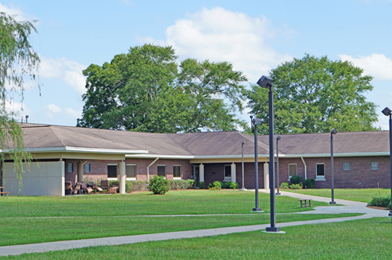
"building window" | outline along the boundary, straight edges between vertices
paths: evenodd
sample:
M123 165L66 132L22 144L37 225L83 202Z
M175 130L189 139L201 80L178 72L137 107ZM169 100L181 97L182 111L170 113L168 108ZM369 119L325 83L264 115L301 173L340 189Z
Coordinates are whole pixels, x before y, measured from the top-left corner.
M126 173L127 179L134 180L136 180L136 165L134 164L127 164L126 167Z
M343 170L350 170L350 163L343 163Z
M157 165L157 170L158 176L161 176L166 177L166 166L164 165L159 165L158 167Z
M85 172L88 173L90 172L90 164L85 164Z
M324 164L316 164L316 180L325 180L325 169Z
M68 173L72 173L73 171L73 163L68 163Z
M371 162L371 170L378 170L378 162Z
M181 166L173 166L173 178L180 179L181 179Z
M224 165L224 179L227 180L231 180L231 165Z
M288 177L290 181L291 176L297 175L297 164L289 164L288 167L289 172L288 173L289 176Z
M107 165L107 170L108 178L115 179L117 179L118 172L117 171L117 165Z

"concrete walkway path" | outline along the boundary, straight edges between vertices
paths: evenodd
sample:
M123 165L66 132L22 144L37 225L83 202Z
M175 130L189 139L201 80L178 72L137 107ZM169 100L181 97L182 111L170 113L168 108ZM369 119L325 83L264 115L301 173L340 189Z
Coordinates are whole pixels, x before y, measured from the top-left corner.
M258 225L222 228L187 231L174 232L140 235L89 239L61 241L44 243L8 246L0 247L0 256L14 255L18 255L26 253L38 253L95 246L106 246L137 243L151 241L156 241L202 237L221 235L244 232L264 230L271 224L264 224ZM345 206L316 207L314 211L301 212L297 214L317 214L356 213L364 213L365 215L350 217L338 218L315 220L277 223L277 226L281 228L291 226L296 226L310 224L315 224L339 222L376 217L384 217L388 216L388 211L372 209L366 207L366 203L343 200L337 199L336 202ZM315 201L329 202L330 198L306 195L281 191L282 196L288 196L296 198L309 198ZM260 192L269 193L269 190L260 190Z

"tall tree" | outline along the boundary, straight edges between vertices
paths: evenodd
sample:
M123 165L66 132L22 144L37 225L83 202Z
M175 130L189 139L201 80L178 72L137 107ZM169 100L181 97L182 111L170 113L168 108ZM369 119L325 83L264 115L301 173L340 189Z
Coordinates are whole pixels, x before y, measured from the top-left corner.
M372 77L363 75L363 70L346 61L331 61L326 56L319 58L307 54L301 59L297 59L283 64L271 71L270 75L273 81L275 116L275 133L311 133L328 132L335 128L339 131L359 131L378 130L371 125L377 120L374 103L367 101L363 94L373 89L371 83ZM268 133L268 90L254 85L252 91L248 92L249 104L252 113L264 119L266 123L259 128L261 133Z
M3 12L0 12L0 104L0 147L4 152L4 149L10 149L9 153L14 162L16 170L21 183L21 174L23 170L23 160L29 160L30 155L25 152L23 141L23 134L19 124L13 119L18 113L7 109L7 103L13 102L12 97L15 92L21 96L21 101L23 101L24 85L25 78L28 77L33 80L38 69L40 60L37 53L33 49L28 39L31 33L36 31L32 22L17 22L14 17L10 16ZM1 161L4 162L5 158L5 154L1 152Z
M231 64L225 62L217 63L206 61L201 63L189 58L181 62L180 66L176 66L176 57L172 47L163 47L151 45L146 45L139 47L134 47L126 54L117 55L110 63L105 63L102 67L92 64L83 72L87 79L86 87L87 91L83 98L85 102L82 118L78 120L78 126L168 133L201 131L202 129L211 130L234 130L241 122L235 118L234 112L242 109L241 102L244 97L244 87L239 84L247 79L241 73L234 71Z

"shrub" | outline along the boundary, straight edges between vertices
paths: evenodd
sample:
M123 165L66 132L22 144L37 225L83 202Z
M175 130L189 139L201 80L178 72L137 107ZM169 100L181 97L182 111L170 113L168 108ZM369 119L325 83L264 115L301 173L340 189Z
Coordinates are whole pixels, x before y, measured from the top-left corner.
M204 182L200 182L199 185L200 190L201 189L205 189L205 183Z
M189 184L189 188L193 188L194 186L195 181L192 179L188 179L187 181Z
M209 184L209 189L215 189L219 190L222 189L223 183L219 181L215 181L215 182Z
M115 186L119 186L117 187L121 186L119 185L119 181L117 180L110 180L109 183L109 187Z
M288 187L291 189L302 189L302 185L298 184L293 184Z
M282 184L281 182L280 189L289 189L289 184L287 182L283 182Z
M302 177L301 177L297 175L294 175L290 177L290 182L293 184L298 184L302 182Z
M238 183L229 181L225 183L225 188L228 189L238 189Z
M167 192L169 191L169 181L167 180L162 176L154 175L149 181L149 188L154 194L158 194L163 195Z
M306 178L304 184L305 182L305 188L310 188L310 189L314 188L315 182L315 180L311 178Z
M371 201L368 204L368 206L388 207L390 208L391 203L391 199L390 196L383 197L381 196L375 196L377 197L373 197Z
M132 181L132 191L148 191L148 182L146 181Z
M230 181L228 181L224 183L224 188L226 189L230 189L230 186L232 182Z
M125 189L126 193L128 193L132 191L132 182L130 181L126 181L125 184Z
M169 186L170 190L181 190L188 189L189 187L189 182L186 180L169 180Z

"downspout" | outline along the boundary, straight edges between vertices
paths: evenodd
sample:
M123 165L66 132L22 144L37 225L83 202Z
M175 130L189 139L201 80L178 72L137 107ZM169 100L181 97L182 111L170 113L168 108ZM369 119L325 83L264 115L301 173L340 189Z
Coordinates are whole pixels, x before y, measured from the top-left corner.
M305 169L305 181L307 178L307 166L303 157L302 155L301 158L301 159L304 165Z
M152 166L158 159L159 161L159 157L155 159L152 163L147 166L147 182L149 179L149 170L150 166Z

